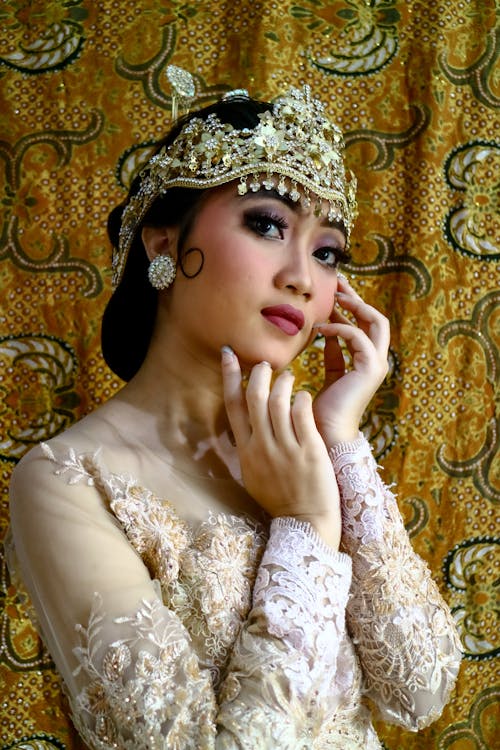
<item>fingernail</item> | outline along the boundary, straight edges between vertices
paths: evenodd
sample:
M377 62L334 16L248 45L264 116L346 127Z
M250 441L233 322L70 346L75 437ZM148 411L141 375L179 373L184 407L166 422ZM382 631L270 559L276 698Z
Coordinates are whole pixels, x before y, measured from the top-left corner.
M328 324L328 322L321 322L313 324L312 328L315 329L315 328L319 328L323 326Z
M271 367L270 363L268 361L264 360L262 360L260 364L265 365Z
M234 352L231 347L225 345L221 347L221 352L222 358L227 360L228 361L234 358L235 356Z

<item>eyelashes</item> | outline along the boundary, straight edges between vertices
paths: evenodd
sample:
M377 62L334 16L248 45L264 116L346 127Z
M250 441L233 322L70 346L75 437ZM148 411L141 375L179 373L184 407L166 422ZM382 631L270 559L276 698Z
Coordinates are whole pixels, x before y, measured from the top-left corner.
M314 251L313 255L324 265L330 268L337 268L339 264L347 262L349 258L348 254L342 250L333 246L323 246Z
M269 237L283 239L284 234L284 230L288 228L288 223L285 218L271 211L267 211L260 209L254 209L244 212L244 222L246 226L257 234L264 237Z
M334 261L332 262L325 261L327 265L331 265L332 267L336 267L340 264L344 264L348 263L351 259L350 254L346 251L340 248L333 245L334 246L324 246L317 249L314 253L315 256L319 258L321 254L326 255L324 254L331 253L334 257Z
M281 215L269 210L259 208L247 210L243 215L244 225L257 235L263 237L270 239L284 239L285 231L289 225L286 219ZM314 250L313 254L321 264L329 268L335 269L341 263L347 263L350 259L349 253L334 244L330 245L322 246Z

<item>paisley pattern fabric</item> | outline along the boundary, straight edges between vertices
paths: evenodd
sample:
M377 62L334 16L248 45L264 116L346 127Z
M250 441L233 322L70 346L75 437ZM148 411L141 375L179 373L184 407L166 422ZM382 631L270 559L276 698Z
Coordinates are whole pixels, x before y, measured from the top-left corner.
M252 94L271 99L290 84L309 83L346 133L348 164L358 175L360 212L353 236L353 260L346 269L358 291L391 317L392 331L389 375L364 416L362 428L384 466L384 481L397 484L397 500L415 549L428 562L442 594L450 604L465 655L453 699L437 722L415 735L395 726L376 725L388 750L482 750L495 747L499 714L497 588L499 551L498 526L500 424L498 420L500 263L498 193L499 133L498 32L494 0L456 0L435 4L417 0L242 0L238 3L182 0L4 1L0 9L0 151L1 157L0 246L0 450L4 498L0 526L2 538L8 525L7 490L13 466L30 447L55 435L114 393L122 385L104 365L99 348L99 319L110 292L110 253L105 234L106 213L120 200L155 139L169 127L172 98L165 72L169 62L189 69L196 79L196 104L208 103L230 88L247 87ZM2 554L0 562L0 743L2 747L81 748L69 719L68 708L50 660L28 618L27 603L10 578ZM321 383L322 349L315 343L294 364L298 385L316 393ZM188 584L182 602L187 617L192 605ZM214 647L223 662L223 645Z

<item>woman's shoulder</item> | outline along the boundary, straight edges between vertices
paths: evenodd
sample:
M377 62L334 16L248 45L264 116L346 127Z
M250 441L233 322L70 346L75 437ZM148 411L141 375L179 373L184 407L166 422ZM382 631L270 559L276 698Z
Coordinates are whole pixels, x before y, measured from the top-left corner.
M108 402L80 419L65 430L42 442L37 444L24 455L16 466L15 473L25 472L34 464L44 463L53 455L59 455L65 452L70 452L76 455L89 455L98 451L108 453L125 452L127 443L126 437L127 431L126 426L117 427L115 415L120 412L119 403L113 404Z
M110 417L110 409L105 405L77 421L67 429L45 441L34 446L24 455L13 470L10 485L11 497L21 498L29 496L32 505L38 497L43 497L49 490L54 492L60 482L61 474L67 474L72 463L73 468L87 466L95 459L94 464L100 464L101 468L105 466L104 456L123 456L122 461L118 458L117 462L127 466L125 440L121 447L119 435L113 427L113 421ZM93 484L92 480L81 484ZM99 463L96 457L101 457Z

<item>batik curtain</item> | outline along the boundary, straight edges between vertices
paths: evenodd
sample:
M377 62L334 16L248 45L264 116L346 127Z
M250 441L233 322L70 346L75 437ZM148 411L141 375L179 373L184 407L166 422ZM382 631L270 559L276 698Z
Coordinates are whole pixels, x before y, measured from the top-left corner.
M14 465L31 446L60 432L118 390L122 384L107 368L100 354L100 317L110 293L110 253L105 230L107 213L124 196L131 179L150 152L152 142L168 129L172 116L172 93L165 69L172 64L190 71L195 81L194 107L214 101L229 89L244 87L254 96L271 99L290 86L308 84L346 134L347 160L359 179L359 214L347 271L356 289L391 318L390 374L363 418L363 429L372 444L387 483L396 485L399 504L415 548L428 562L457 623L465 653L457 688L440 721L416 735L379 723L378 729L387 750L485 750L498 744L498 602L494 601L499 564L496 516L500 496L498 403L500 302L498 188L500 170L498 37L494 0L336 0L148 0L3 1L0 6L0 153L1 157L0 248L0 446L3 496L0 539L8 529L8 481ZM0 739L3 748L81 748L70 722L54 669L28 618L26 608L2 561L0 604ZM299 385L315 392L321 381L322 350L313 345L295 365Z

